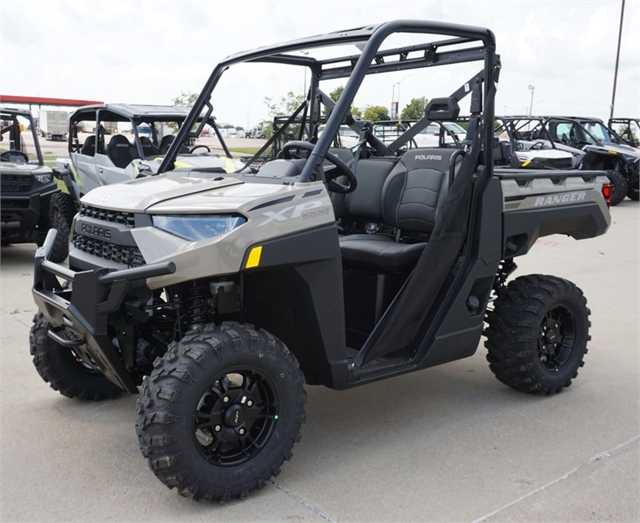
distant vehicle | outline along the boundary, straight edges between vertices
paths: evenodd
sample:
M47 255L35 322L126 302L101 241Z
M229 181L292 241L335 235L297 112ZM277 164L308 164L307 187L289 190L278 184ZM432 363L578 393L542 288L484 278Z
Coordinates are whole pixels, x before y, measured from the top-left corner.
M266 135L265 131L261 130L260 130L255 133L254 138L259 139L266 139Z
M608 123L608 127L630 145L637 148L640 148L640 118L630 118L622 117L620 118L611 118Z
M53 177L53 170L44 163L32 115L29 111L16 109L1 109L0 114L1 127L0 132L0 167L1 199L0 204L2 211L0 226L2 246L14 243L34 243L41 245L50 227L54 227L64 234L67 220L72 218L59 200L60 192ZM68 253L68 245L63 236L53 244L52 257L59 262L64 261ZM33 148L25 143L22 135L28 128L33 144Z
M445 144L454 144L456 140L451 136L454 135L458 138L458 141L463 141L466 136L466 130L458 124L454 122L443 122L442 125L432 123L425 129L416 135L414 139L418 147L439 147L439 138L443 128L449 132L443 132Z
M67 139L68 135L68 126L69 116L66 111L41 111L39 117L40 135L48 141L63 141Z
M173 106L107 104L81 107L71 115L70 124L72 135L69 141L69 158L57 159L57 174L62 192L61 196L67 205L82 213L79 201L81 197L97 187L154 175L173 142L174 134L163 134L173 126L178 130L189 113L189 108ZM243 163L233 160L225 144L221 144L228 157L212 152L208 146L203 144L194 145L191 138L179 149L176 162L182 167L202 170L202 176L218 176L227 172L233 172L243 167ZM116 134L107 139L105 135L105 122L117 122L130 124L133 134L130 140L125 134ZM77 131L87 122L92 122L93 129L98 122L98 130L82 140ZM204 114L197 120L197 125L215 125L212 114ZM65 232L59 230L58 238L69 240L69 228ZM71 230L71 240L76 237Z

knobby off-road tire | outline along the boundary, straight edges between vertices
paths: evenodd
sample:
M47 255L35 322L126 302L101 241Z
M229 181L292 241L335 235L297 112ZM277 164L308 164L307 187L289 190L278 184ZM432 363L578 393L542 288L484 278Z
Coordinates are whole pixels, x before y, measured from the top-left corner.
M300 428L305 419L304 404L306 400L305 381L296 359L280 340L263 330L241 323L224 323L220 326L208 325L187 334L180 342L171 344L165 356L156 360L152 374L144 381L138 401L138 419L136 425L141 451L156 476L169 488L176 488L181 495L202 501L223 501L247 496L250 491L264 487L268 478L279 475L281 464L292 457L292 447L300 438Z
M68 194L61 193L57 193L52 196L49 209L50 213L50 221L51 227L57 229L57 235L52 249L49 258L52 262L61 263L67 258L69 251L69 240L72 222L76 212L74 201Z
M495 308L487 314L486 344L490 369L501 382L515 389L533 394L546 395L558 393L570 386L573 379L577 377L579 368L583 366L589 340L590 312L586 305L586 300L581 290L569 281L557 277L542 275L527 275L512 281L500 294L495 303Z
M51 326L49 322L39 311L34 317L30 333L30 352L33 357L34 366L44 381L49 383L51 388L70 398L77 398L83 400L101 400L115 398L124 391L97 371L88 368L78 359L71 349L61 346L49 337L47 333Z
M610 202L611 206L615 206L622 202L629 192L628 182L624 175L617 171L610 170L612 171L607 171L607 176L611 184L611 195Z

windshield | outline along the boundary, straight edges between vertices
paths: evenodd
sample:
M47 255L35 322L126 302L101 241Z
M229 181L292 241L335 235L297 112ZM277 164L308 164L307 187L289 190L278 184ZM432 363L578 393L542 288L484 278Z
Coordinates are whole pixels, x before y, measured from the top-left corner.
M36 126L30 116L2 112L0 116L0 158L2 162L21 163L27 163L43 165L43 161L39 149L36 145L38 142Z
M583 126L588 132L590 134L598 140L604 143L613 143L613 141L608 130L604 125L599 122L593 121L586 121L588 122L583 122Z

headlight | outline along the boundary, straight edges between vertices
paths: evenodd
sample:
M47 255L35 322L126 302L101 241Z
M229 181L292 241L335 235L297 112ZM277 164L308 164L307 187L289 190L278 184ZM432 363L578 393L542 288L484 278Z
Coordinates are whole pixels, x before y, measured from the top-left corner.
M156 215L151 218L154 226L164 231L189 241L198 241L227 233L247 222L246 218L240 215L192 215L166 216Z
M50 173L46 174L35 174L34 176L37 181L43 184L49 183L52 179L52 175L53 174Z

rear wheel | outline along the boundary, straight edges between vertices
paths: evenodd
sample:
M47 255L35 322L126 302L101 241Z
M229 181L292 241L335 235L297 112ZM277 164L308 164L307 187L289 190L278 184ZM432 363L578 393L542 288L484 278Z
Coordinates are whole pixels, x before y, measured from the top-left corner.
M611 184L611 195L610 202L611 206L615 206L622 202L629 192L628 182L624 175L618 171L607 171L607 176Z
M535 394L550 394L559 393L577 377L578 369L584 365L583 359L587 351L587 343L589 339L590 312L586 305L586 300L581 290L569 281L552 276L528 275L514 280L501 292L495 303L495 309L487 314L488 327L485 332L487 339L488 359L491 370L501 382L518 390Z
M85 400L101 400L116 397L124 391L105 377L102 373L86 364L70 349L62 346L50 338L47 333L51 327L50 323L41 313L37 313L34 318L30 333L30 350L36 369L44 381L49 383L52 388L67 397Z
M57 230L56 238L49 259L57 263L63 262L67 258L69 251L69 241L71 226L76 211L74 200L67 194L61 193L57 193L52 196L50 204L50 221L51 227Z
M300 438L300 426L305 420L304 405L306 398L304 379L296 359L280 341L266 331L237 323L225 323L220 326L210 325L188 334L178 343L172 345L165 356L157 360L152 374L144 381L138 403L138 420L136 426L141 450L156 476L169 488L177 488L181 495L204 501L224 501L237 497L245 497L250 491L262 488L270 477L279 474L281 465L292 457L291 448Z

